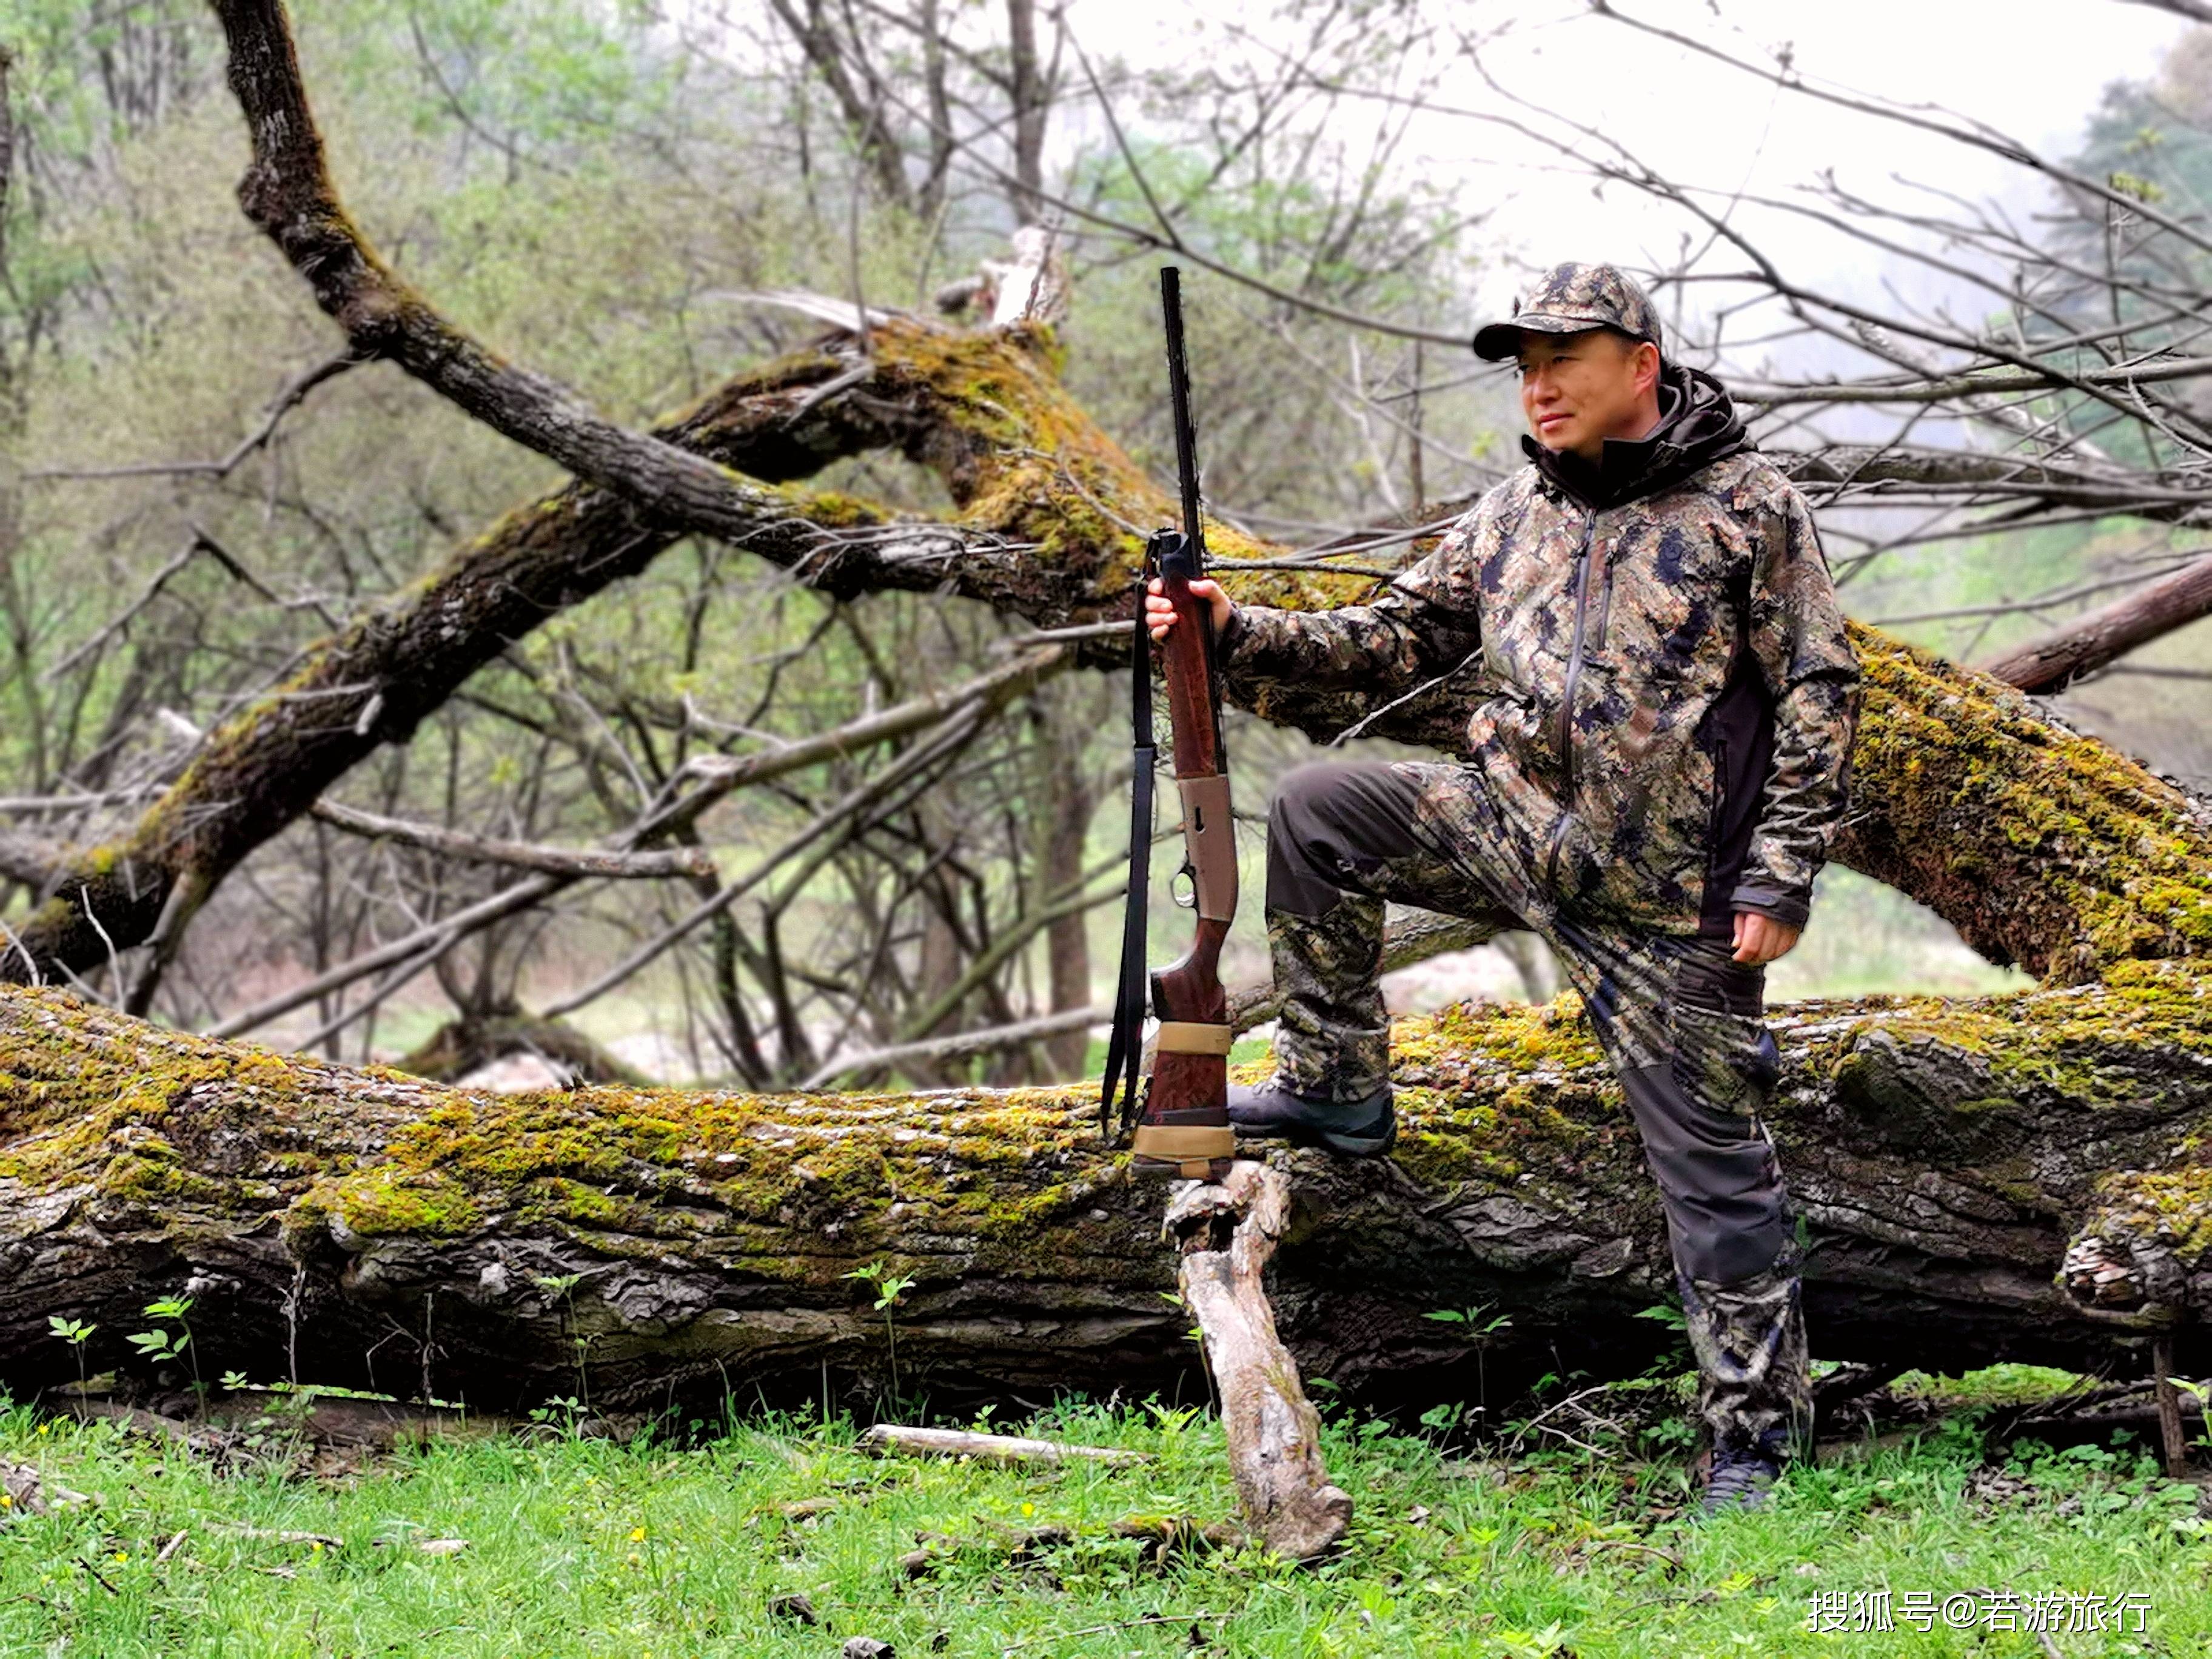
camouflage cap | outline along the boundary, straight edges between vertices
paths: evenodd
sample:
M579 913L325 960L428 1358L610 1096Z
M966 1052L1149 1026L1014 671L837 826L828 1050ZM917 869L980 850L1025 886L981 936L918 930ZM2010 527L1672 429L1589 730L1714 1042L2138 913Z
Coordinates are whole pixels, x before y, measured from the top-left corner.
M1474 335L1473 348L1479 358L1494 362L1516 356L1522 331L1565 335L1603 326L1663 348L1661 325L1655 308L1643 289L1613 265L1566 263L1553 267L1528 296L1516 301L1516 314L1509 320L1488 324Z

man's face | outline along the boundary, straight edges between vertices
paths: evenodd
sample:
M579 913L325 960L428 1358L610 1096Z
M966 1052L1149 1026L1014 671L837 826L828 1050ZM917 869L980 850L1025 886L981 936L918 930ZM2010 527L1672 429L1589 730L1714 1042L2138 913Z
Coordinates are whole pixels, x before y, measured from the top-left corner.
M1518 352L1522 404L1529 430L1540 444L1554 450L1571 451L1590 461L1598 460L1606 438L1632 439L1643 436L1653 413L1646 397L1657 375L1659 352L1656 346L1602 328L1565 335L1523 332Z

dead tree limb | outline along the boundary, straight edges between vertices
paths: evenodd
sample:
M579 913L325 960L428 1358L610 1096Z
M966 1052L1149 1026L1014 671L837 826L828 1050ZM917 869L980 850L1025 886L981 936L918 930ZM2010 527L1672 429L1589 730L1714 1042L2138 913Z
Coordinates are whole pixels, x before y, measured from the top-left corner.
M877 1423L860 1437L859 1449L874 1454L915 1457L973 1458L987 1462L1011 1465L1055 1464L1091 1461L1110 1467L1135 1466L1152 1461L1148 1455L1118 1449L1099 1448L992 1433Z
M323 799L309 809L312 816L346 832L372 839L390 840L452 858L578 878L656 879L714 874L714 860L702 849L693 848L647 851L556 848L476 835L441 826L398 819Z
M2113 662L2140 646L2212 612L2212 556L2197 561L2064 625L1989 664L1986 672L2029 692L2052 692Z
M1298 1562L1316 1559L1335 1546L1349 1526L1352 1507L1349 1496L1328 1480L1319 1451L1320 1418L1305 1395L1296 1364L1282 1345L1262 1279L1290 1222L1289 1177L1282 1170L1240 1158L1220 1184L1192 1183L1170 1205L1164 1229L1180 1245L1179 1286L1183 1304L1199 1321L1208 1368L1216 1388L1243 1522L1277 1553Z

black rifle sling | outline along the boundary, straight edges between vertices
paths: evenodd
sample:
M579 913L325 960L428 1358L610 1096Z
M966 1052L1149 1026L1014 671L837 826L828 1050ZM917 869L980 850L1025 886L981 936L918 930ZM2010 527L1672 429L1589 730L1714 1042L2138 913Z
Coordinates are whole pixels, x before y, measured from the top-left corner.
M1142 1065L1142 1032L1146 1012L1147 927L1155 761L1150 635L1144 605L1157 564L1158 536L1148 548L1137 584L1137 610L1132 654L1132 708L1133 748L1132 809L1122 951L1100 1105L1100 1132L1110 1139L1115 1133L1109 1115L1119 1081L1127 1074L1121 1121L1125 1129L1137 1115Z

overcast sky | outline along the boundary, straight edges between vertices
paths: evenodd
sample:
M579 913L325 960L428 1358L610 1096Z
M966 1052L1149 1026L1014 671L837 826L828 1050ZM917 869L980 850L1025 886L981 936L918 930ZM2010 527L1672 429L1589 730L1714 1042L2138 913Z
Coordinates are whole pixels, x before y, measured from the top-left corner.
M1557 88L1562 110L1576 112L1672 176L1723 188L1787 196L1826 167L1868 196L1905 201L1898 174L1969 196L1992 195L2031 210L2046 198L2044 188L2014 165L1911 130L1785 91L1599 16L1575 0L1514 7L1514 27L1485 54L1500 80L1518 92ZM1781 0L1709 6L1704 0L1621 0L1621 10L1753 59L1788 45L1803 76L1907 102L1945 106L2056 156L2073 151L2103 88L2115 79L2148 77L2185 24L2148 7L2102 0ZM1672 256L1682 227L1679 216L1620 190L1599 201L1527 175L1490 130L1462 122L1455 137L1438 128L1431 148L1437 164L1473 166L1511 182L1498 226L1507 243L1539 264L1589 246L1609 258L1655 264ZM1791 276L1869 295L1882 274L1863 250L1795 220L1746 210L1746 226L1788 258Z

